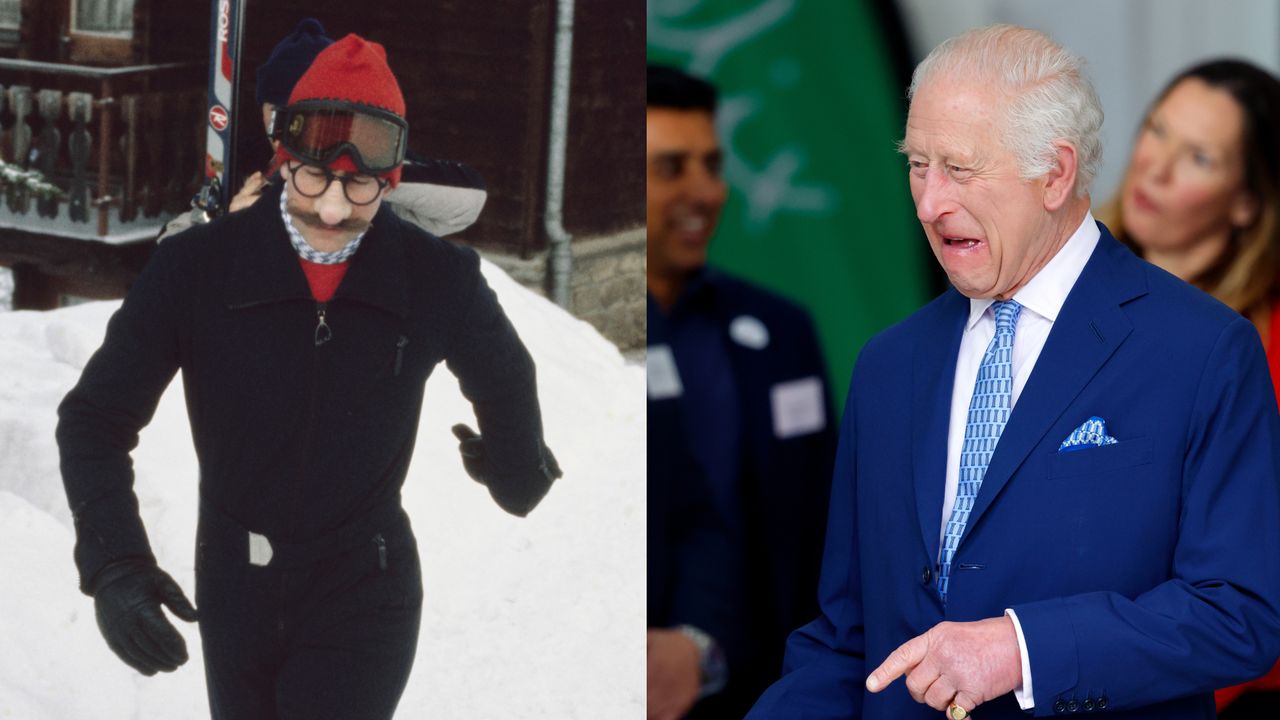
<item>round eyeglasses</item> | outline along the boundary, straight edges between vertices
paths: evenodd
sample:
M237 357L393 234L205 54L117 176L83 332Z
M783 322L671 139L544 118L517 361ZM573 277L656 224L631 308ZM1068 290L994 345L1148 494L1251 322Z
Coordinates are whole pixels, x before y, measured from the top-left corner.
M354 174L338 175L328 168L291 162L288 165L294 189L301 195L308 198L318 198L326 192L335 179L342 185L344 196L353 205L362 206L371 204L376 200L383 189L389 185L389 180L365 174Z

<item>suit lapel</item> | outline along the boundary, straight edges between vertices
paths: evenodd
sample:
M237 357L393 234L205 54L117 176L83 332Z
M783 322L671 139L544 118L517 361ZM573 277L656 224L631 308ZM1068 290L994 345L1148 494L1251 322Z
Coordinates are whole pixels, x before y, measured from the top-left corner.
M953 289L943 296L941 305L931 318L914 350L912 365L912 441L911 450L916 507L924 546L930 558L937 559L946 471L948 433L953 382L961 336L969 314L969 300Z
M1119 244L1102 225L1102 237L1063 306L1024 389L997 444L966 527L965 537L970 533L1020 466L1074 399L1103 366L1130 334L1132 326L1121 308L1122 303L1145 293L1145 282L1139 260Z

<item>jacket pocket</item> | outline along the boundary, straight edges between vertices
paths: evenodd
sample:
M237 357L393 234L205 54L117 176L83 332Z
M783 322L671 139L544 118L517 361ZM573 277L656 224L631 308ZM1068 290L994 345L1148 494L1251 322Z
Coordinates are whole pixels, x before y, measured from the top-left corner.
M1151 445L1150 438L1140 437L1120 441L1115 444L1068 452L1056 452L1049 463L1049 478L1057 478L1100 473L1145 464L1151 462Z
M394 615L405 612L416 612L422 605L423 593L420 561L416 541L412 533L393 530L386 533L378 533L371 541L371 548L366 549L368 559L373 565L366 577L366 603L380 614Z
M403 368L404 355L405 349L410 340L404 335L399 335L396 344L394 367L393 376L399 377Z

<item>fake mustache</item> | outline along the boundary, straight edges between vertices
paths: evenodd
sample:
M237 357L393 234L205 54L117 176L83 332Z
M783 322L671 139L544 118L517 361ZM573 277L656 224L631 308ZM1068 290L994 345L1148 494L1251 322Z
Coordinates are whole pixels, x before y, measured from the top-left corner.
M366 231L371 225L371 221L350 217L335 225L331 225L324 222L317 213L308 213L290 210L291 214L294 220L308 226L319 229L338 229L358 233Z

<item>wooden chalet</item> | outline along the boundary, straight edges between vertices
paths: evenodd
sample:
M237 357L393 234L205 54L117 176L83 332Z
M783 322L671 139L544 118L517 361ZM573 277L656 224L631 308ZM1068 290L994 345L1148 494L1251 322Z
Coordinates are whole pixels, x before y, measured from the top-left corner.
M36 169L63 192L47 199L11 184L0 199L0 263L15 271L14 308L54 308L69 297L120 298L146 261L162 224L186 208L202 182L206 113L207 49L212 8L205 0L0 0L0 159L15 169ZM303 16L317 17L335 40L351 31L384 44L407 100L411 150L426 156L466 162L483 174L490 196L480 220L459 239L486 249L530 259L548 247L543 227L556 4L555 0L248 0L239 107L254 108L254 69ZM644 225L643 91L644 11L642 0L576 0L563 226L576 237L600 236ZM257 109L236 128L237 152L245 174L266 164L269 155Z

